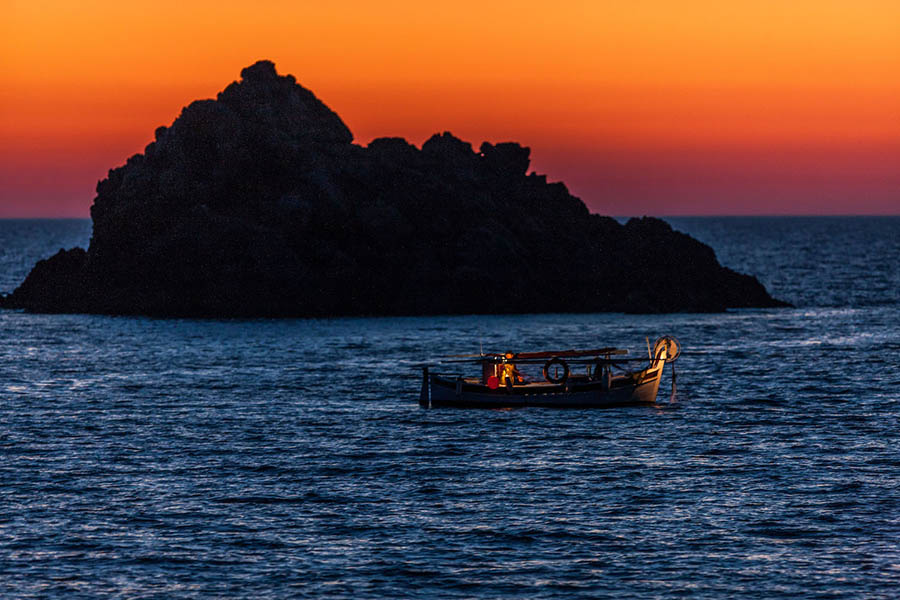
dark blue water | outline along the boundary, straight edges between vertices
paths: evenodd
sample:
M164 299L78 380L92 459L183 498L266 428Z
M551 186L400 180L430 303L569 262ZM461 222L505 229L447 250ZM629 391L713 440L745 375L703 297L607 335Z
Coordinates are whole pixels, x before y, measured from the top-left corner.
M799 305L797 309L739 311L715 315L547 315L311 320L206 321L35 315L0 310L0 597L69 598L334 597L477 598L894 598L900 588L900 218L722 219L671 219L675 226L713 244L723 264L758 275L775 295ZM644 336L676 334L687 348L678 365L677 401L669 403L667 375L658 407L559 411L539 409L504 411L422 410L416 404L419 380L413 365L427 357L472 351L614 344L645 352ZM10 291L36 259L89 239L89 222L0 222L1 290Z

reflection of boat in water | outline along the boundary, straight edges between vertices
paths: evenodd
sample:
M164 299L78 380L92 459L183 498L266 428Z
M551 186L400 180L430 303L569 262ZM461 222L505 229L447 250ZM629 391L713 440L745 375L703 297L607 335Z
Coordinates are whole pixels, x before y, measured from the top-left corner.
M481 354L442 362L481 365L480 377L449 376L432 373L429 367L424 367L420 404L424 407L449 406L454 407L499 408L531 406L550 407L608 407L655 403L665 364L674 362L681 353L680 345L674 337L666 336L657 339L648 358L626 358L627 351L616 348L496 354ZM544 380L539 381L526 374L530 366L532 370L539 368ZM644 368L632 371L629 367L637 362L648 363ZM673 365L673 394L674 390L674 369Z

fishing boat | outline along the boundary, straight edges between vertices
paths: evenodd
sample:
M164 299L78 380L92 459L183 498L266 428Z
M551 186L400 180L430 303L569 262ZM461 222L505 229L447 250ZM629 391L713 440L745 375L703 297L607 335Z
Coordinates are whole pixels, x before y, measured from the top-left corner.
M613 347L579 350L492 353L451 357L433 365L424 366L419 404L424 407L512 408L529 406L571 408L612 407L655 403L665 365L674 362L682 352L679 342L673 336L662 336L651 347L647 339L648 356L644 358L629 358L627 350ZM469 377L460 374L441 375L432 371L438 366L467 364L480 366L480 375ZM675 372L672 366L672 398L675 393ZM539 372L540 377L528 372Z

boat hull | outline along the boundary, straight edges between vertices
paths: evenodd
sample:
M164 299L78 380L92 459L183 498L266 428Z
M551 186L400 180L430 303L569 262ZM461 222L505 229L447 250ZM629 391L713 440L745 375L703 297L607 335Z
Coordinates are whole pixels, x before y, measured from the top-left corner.
M662 364L657 368L643 373L639 381L615 384L609 387L600 382L573 383L568 385L552 385L538 384L517 386L492 390L483 385L471 383L459 378L455 379L425 373L420 401L423 406L440 407L491 408L540 407L563 408L603 408L636 405L655 404L662 374Z

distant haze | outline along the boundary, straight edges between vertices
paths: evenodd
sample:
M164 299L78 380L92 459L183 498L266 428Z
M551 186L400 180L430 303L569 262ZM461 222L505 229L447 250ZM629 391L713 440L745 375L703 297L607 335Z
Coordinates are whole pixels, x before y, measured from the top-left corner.
M215 96L248 65L263 57L275 62L280 73L290 73L340 115L362 145L379 136L403 136L418 146L434 132L449 131L470 142L515 140L532 148L533 169L563 182L595 212L618 215L739 214L900 214L900 3L893 0L708 0L616 2L483 2L426 3L407 1L316 3L159 0L153 3L12 0L4 5L0 41L0 216L87 216L97 180L149 142L157 125L168 125L191 100Z

